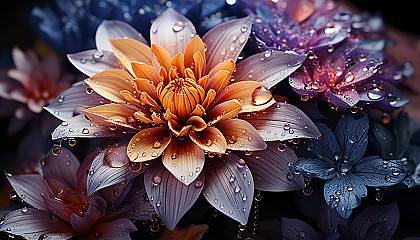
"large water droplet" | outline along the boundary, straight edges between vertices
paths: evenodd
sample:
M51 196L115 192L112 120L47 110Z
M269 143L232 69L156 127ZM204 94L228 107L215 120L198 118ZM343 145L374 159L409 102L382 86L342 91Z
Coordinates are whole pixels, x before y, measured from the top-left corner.
M194 184L195 187L197 188L201 188L203 186L203 182L201 180L197 180Z
M331 34L335 32L335 27L333 23L329 22L325 25L324 33L327 34Z
M345 81L348 82L349 82L353 81L355 77L353 73L351 72L347 72L349 73L346 73L345 77Z
M153 176L152 183L155 187L156 186L160 184L161 182L161 177L159 176L155 176L154 178Z
M385 96L385 89L375 84L373 84L368 91L367 95L369 99L373 100L378 101L382 100Z
M98 59L102 57L103 57L104 53L103 50L98 49L94 51L93 54L93 58Z
M252 96L252 101L254 105L261 105L265 104L271 100L273 99L271 92L264 86L260 86L253 91Z
M173 31L178 32L184 29L185 24L183 24L185 23L181 21L177 21L173 26L173 28L172 26Z

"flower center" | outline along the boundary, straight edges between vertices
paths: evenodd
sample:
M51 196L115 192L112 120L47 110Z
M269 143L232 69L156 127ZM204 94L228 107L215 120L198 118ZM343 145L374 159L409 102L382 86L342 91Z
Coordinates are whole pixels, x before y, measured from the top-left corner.
M74 190L70 188L60 188L58 192L54 194L54 199L55 199L65 204L70 205L70 206L65 209L69 211L69 212L74 213L79 216L83 216L84 212L89 208L88 198L86 194L77 192Z

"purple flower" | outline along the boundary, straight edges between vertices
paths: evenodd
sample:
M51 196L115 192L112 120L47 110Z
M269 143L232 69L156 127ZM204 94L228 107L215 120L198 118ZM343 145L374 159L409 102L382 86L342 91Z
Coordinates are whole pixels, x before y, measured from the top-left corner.
M321 207L321 211L318 217L318 223L322 232L317 234L311 226L300 220L296 219L282 218L282 229L283 239L287 240L304 239L318 240L325 239L333 240L336 239L350 240L377 239L390 240L392 237L398 225L400 215L397 203L393 203L388 205L380 205L367 208L362 211L351 221L342 218L335 212L331 212L328 207Z
M297 158L290 149L278 148L276 141L297 138L319 137L319 131L305 114L292 105L278 102L273 99L269 89L287 76L302 64L305 56L277 51L256 54L234 65L251 32L252 18L247 17L227 22L212 29L201 38L197 36L195 28L189 20L172 9L168 9L155 20L151 27L151 47L130 25L117 21L104 21L97 30L97 49L69 55L70 61L83 72L91 77L84 82L66 91L46 109L65 121L53 133L53 139L76 137L131 137L130 143L121 144L135 167L143 164L145 188L155 210L167 227L172 230L180 219L190 208L202 192L209 203L228 216L242 223L246 223L250 212L254 188L270 191L288 191L302 188L302 178L288 174L288 164ZM128 172L107 168L107 170L94 170L100 175L91 179L92 193L110 180L113 182L128 178ZM91 122L82 115L74 117L75 109L81 105Z
M21 199L33 207L18 209L8 214L0 226L0 231L22 236L28 239L36 239L46 237L54 237L54 239L67 239L74 236L79 236L88 238L121 239L127 239L130 232L137 230L129 219L148 219L153 211L149 203L143 200L141 186L140 188L126 182L114 185L92 195L86 194L91 190L87 182L89 170L92 161L105 161L103 152L92 152L81 165L74 155L66 149L62 149L61 154L55 155L51 152L41 161L42 174L29 174L12 176L10 173L6 175L12 186ZM126 184L133 188L125 190ZM139 211L146 213L140 216Z
M335 136L332 131L324 125L319 123L317 125L322 134L321 138L308 140L308 149L313 156L310 158L299 158L290 169L292 172L299 173L309 176L327 180L324 186L324 197L326 202L330 208L335 208L342 217L347 218L351 215L353 209L360 205L362 197L367 196L367 190L366 186L389 186L394 185L402 181L406 176L403 165L397 160L384 160L377 156L371 156L363 158L368 142L368 132L369 128L367 115L356 121L351 115L344 115L336 127Z

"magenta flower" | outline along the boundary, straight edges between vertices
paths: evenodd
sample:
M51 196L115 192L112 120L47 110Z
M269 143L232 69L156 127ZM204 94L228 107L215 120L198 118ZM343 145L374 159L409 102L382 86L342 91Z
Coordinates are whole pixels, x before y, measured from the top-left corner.
M301 65L306 55L276 51L256 54L236 64L235 63L249 37L252 25L252 17L247 17L227 22L212 29L201 38L197 36L195 28L189 20L172 9L168 9L153 22L151 29L151 46L129 25L116 21L104 21L96 32L97 49L69 55L70 61L83 72L91 77L84 82L66 91L46 109L65 121L53 132L53 139L76 137L131 137L130 144L125 144L128 156L133 163L151 163L144 176L145 187L151 203L162 220L169 229L173 229L179 220L194 203L202 191L208 202L228 216L242 223L247 223L255 188L270 191L288 191L303 188L302 178L293 178L293 174L288 175L288 163L297 159L290 149L278 148L277 142L295 138L312 138L320 135L318 129L304 113L292 105L275 101L268 89L282 80ZM121 173L112 173L105 171L92 181L99 188L108 180L122 177ZM81 104L83 112L90 120L81 115L73 117L75 110Z
M87 177L92 161L104 161L104 154L97 151L91 153L81 165L74 155L66 149L62 149L62 154L55 155L50 152L41 162L42 174L6 175L12 186L21 199L34 208L24 208L13 211L6 216L0 226L0 230L29 239L34 239L50 237L57 239L67 239L74 236L83 237L87 239L129 239L129 232L137 230L129 219L145 219L150 218L152 212L150 204L142 199L142 188L134 187L128 192L123 190L128 183L124 182L102 190L92 195L86 195L90 188L87 184ZM135 210L143 210L142 217Z

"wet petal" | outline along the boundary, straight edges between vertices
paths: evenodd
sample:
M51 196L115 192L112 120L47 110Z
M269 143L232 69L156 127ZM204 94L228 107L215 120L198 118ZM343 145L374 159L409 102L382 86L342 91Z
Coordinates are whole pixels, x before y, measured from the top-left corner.
M28 208L25 212L20 209L14 211L8 214L4 219L4 223L0 225L0 231L2 231L24 237L24 238L29 239L38 239L41 235L46 234L54 239L67 239L73 236L74 232L71 225L55 216L54 217L50 211Z
M358 103L361 98L361 97L357 92L352 90L342 91L338 93L334 93L327 89L325 93L334 105L341 107L352 107Z
M228 82L231 78L231 72L230 72L226 70L221 70L217 72L211 77L210 77L206 84L205 90L207 91L211 89L216 90L214 91L219 92L222 88L226 86Z
M133 80L133 82L135 82L135 88L140 92L145 92L156 101L160 100L157 98L156 87L151 83L149 79L145 79L138 78Z
M337 210L341 217L346 218L350 217L353 209L360 205L361 202L361 198L367 196L367 189L359 178L353 174L336 174L335 177L325 183L324 190L324 196L325 200L330 208Z
M306 58L306 55L303 54L299 55L293 52L274 51L268 50L266 52L262 52L251 56L247 58L240 62L237 66L236 72L233 74L235 81L257 81L261 83L268 88L271 88L288 76L301 66Z
M109 101L98 94L91 89L86 83L82 81L75 84L69 89L63 92L49 105L45 109L53 115L59 119L63 121L69 120L74 117L82 113L84 109L103 104L109 103Z
M350 233L352 239L385 239L390 240L392 237L397 227L399 220L400 216L398 206L396 202L388 205L379 206L381 205L368 207L358 214L353 221L350 227Z
M171 68L171 57L169 52L164 48L158 45L154 44L152 44L151 49L152 53L155 55L157 60L159 64L159 66L163 66L166 70L168 73Z
M159 82L160 82L157 76L153 67L154 66L149 65L145 63L141 62L132 61L131 64L133 71L134 75L138 78L141 78L148 79L153 82L156 87Z
M96 45L97 48L102 50L113 51L109 39L114 38L130 38L138 41L143 43L147 45L148 43L140 33L130 25L124 22L116 20L102 20L101 24L98 26L95 37Z
M41 165L43 176L49 176L56 177L62 180L66 183L72 188L75 189L76 176L78 168L79 168L80 164L78 160L71 151L67 150L66 148L62 148L62 152L58 155L54 155L50 150L48 154L43 160Z
M219 121L230 119L236 117L241 111L242 107L241 103L238 100L234 99L233 100L229 100L225 102L223 102L213 107L207 112L205 117L207 121L210 125L212 125Z
M81 137L88 138L119 137L125 137L126 133L126 130L119 128L111 128L108 125L98 124L86 119L85 115L80 115L73 118L62 123L56 128L52 134L52 140L67 138L72 138Z
M138 108L128 104L122 104L110 103L108 104L101 105L83 110L83 113L92 121L99 124L114 125L118 126L136 129L141 128L135 123L131 123L130 118L134 118L134 113L138 111Z
M70 221L71 212L66 209L67 207L71 207L71 205L66 204L61 201L55 199L51 197L48 197L44 195L42 197L44 201L44 203L51 212L54 212L54 214L67 222L71 222Z
M89 206L82 216L79 216L74 213L71 215L70 220L73 229L82 234L88 233L91 229L91 228L105 213L105 212L107 205L106 201L102 198L98 196L93 196L95 197L90 198L88 202L89 202Z
M315 138L321 136L320 132L312 121L299 109L290 104L277 102L270 107L260 112L243 114L239 116L254 126L265 141L274 141L279 140L281 141L296 138Z
M295 162L297 158L291 149L292 148L287 148L283 151L278 150L278 142L267 142L267 148L261 151L256 151L251 154L247 154L246 152L234 152L237 156L244 160L246 164L252 172L254 179L255 188L259 190L273 192L278 192L300 190L304 188L304 180L302 175L295 175L289 171L289 166ZM242 162L238 162L238 166L241 166Z
M396 140L392 133L383 126L377 123L371 123L371 129L373 142L375 146L376 152L384 159L392 159L394 155L394 154L398 153L396 151L396 144L397 146ZM407 136L409 135L405 135L405 139L406 137L408 141L409 140Z
M127 153L131 161L136 162L142 162L157 158L162 154L165 149L169 144L171 140L171 131L166 127L152 127L143 130L137 133L130 141L127 149Z
M158 45L164 48L169 52L172 57L176 55L179 52L184 53L184 50L188 42L196 36L196 31L194 26L191 21L176 11L172 8L168 8L166 11L161 14L158 18L154 20L151 27L150 34L151 43Z
M124 66L124 67L128 69L133 76L134 74L131 65L132 61L142 62L152 66L152 54L150 48L145 44L135 40L128 38L118 38L116 39L111 39L109 40L114 51L115 55L118 59Z
M297 93L301 95L305 95L313 97L322 92L326 90L326 85L322 84L318 84L318 89L314 89L312 88L312 84L313 80L311 78L307 73L303 72L295 72L290 75L289 79L289 83L293 90ZM310 88L308 87L311 86Z
M223 135L217 128L213 127L208 127L203 130L204 131L197 132L193 135L189 135L192 141L205 151L207 151L215 153L225 153L226 149L226 141Z
M28 174L12 176L6 173L6 177L15 191L23 201L36 208L43 210L47 209L43 201L41 194L50 195L49 189L44 180L42 176L37 174Z
M200 52L200 53L204 60L204 69L205 69L205 59L204 59L205 55L205 49L204 44L200 37L198 36L196 36L186 45L184 55L185 57L184 62L184 66L188 68L195 66L194 63L194 57L193 57L196 52ZM183 72L181 68L180 70Z
M336 172L336 165L331 164L323 160L322 160L315 158L300 158L290 167L290 171L294 173L301 173L307 176L311 177L315 177L323 179L330 179L335 176L334 175Z
M326 203L322 203L319 214L317 218L320 229L323 236L329 236L336 235L340 234L344 239L345 235L340 231L337 228L339 225L346 229L348 228L348 220L343 218L339 215L337 211L334 210L329 208Z
M341 86L339 87L343 89L352 85L356 84L360 85L362 84L364 80L366 80L375 74L382 63L383 62L379 59L372 60L372 59L365 60L367 61L357 63L354 65L350 67L343 72L342 76L346 76L347 74L352 73L354 76L352 81L342 81L338 84Z
M204 175L203 173L198 176L195 181L187 186L178 180L164 167L160 161L155 161L151 167L145 172L144 179L145 186L150 202L153 206L156 212L162 220L165 225L169 230L173 230L180 219L191 207L195 202L203 189L204 181Z
M181 141L177 138L173 138L167 148L165 149L165 153L162 158L163 165L181 182L187 185L191 184L199 175L203 167L205 158L203 150L193 142L187 138Z
M319 240L321 239L311 226L304 222L300 220L296 219L291 219L282 217L281 220L281 227L282 231L283 239L288 240L299 240L303 239L310 240Z
M344 115L338 123L335 131L335 135L342 152L344 155L343 157L350 160L351 162L355 162L361 159L365 152L368 142L369 118L366 116L356 120L350 115Z
M139 169L132 169L130 164L127 164L120 167L112 167L112 161L116 161L112 158L114 158L122 156L124 158L125 156L127 145L122 144L116 147L111 147L104 150L98 155L94 159L88 172L87 181L87 196L103 188L119 183L125 182L137 176L146 170L148 168L141 165Z
M97 49L89 50L72 54L68 54L67 57L72 64L80 71L90 77L102 71L109 69L120 69L118 60L112 51L108 51Z
M211 205L229 217L243 224L247 223L254 193L254 184L250 169L245 164L238 167L239 157L233 154L228 155L224 155L220 158L216 158L206 162L204 171L206 175L206 181L203 191L203 195Z
M237 99L242 104L242 108L241 112L253 112L263 110L269 107L275 103L275 101L270 92L263 84L255 81L240 81L242 82L237 82L230 85L218 92L215 100L215 104L221 103L230 100Z
M227 149L237 150L244 151L254 151L266 149L267 145L252 125L245 121L240 119L233 119L231 120L226 120L220 121L214 125L218 129L222 132L226 139L227 145Z
M102 222L98 224L95 225L91 232L92 232L94 236L90 236L93 238L97 238L97 235L101 235L100 239L108 239L123 240L130 239L130 237L129 233L137 230L133 223L130 220L126 218L117 218L119 219L114 219L108 222Z
M252 16L247 17L233 20L223 23L213 28L209 31L202 37L203 41L207 46L206 56L207 66L207 70L204 72L210 72L210 70L218 64L230 58L236 61L247 41L251 31L252 21Z
M125 99L121 96L120 91L127 90L134 93L134 88L131 82L132 78L130 74L123 70L117 69L110 69L101 72L84 81L96 92L105 98L114 102L125 102Z
M404 166L400 162L399 160L384 160L377 156L370 156L360 160L354 164L353 169L354 173L360 178L364 185L369 186L391 186L396 184L400 182L405 179L406 175Z

